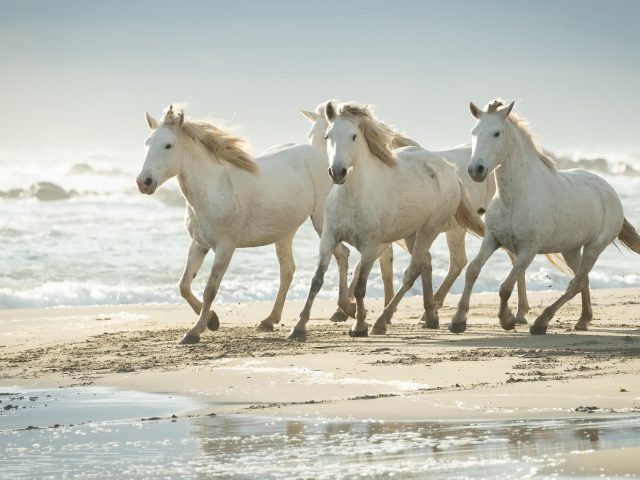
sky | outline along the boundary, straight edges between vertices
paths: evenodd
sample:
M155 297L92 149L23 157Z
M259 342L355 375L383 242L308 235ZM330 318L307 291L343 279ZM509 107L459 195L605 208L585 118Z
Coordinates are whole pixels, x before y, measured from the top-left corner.
M187 116L219 118L227 125L238 125L256 152L282 142L305 142L309 125L297 109L311 109L329 97L375 104L378 116L433 150L467 142L473 122L467 106L470 100L481 106L496 97L517 101L516 110L528 119L545 148L640 149L640 2L575 0L535 1L332 1L108 1L0 1L0 149L141 149L148 132L143 112L158 116L170 102L188 102Z

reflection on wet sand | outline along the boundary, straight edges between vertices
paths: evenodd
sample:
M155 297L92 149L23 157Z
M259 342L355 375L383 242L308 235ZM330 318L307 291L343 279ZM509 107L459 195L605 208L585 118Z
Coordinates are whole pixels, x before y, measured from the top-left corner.
M385 478L392 475L402 478L487 478L530 478L540 472L562 471L563 465L578 472L595 454L617 459L609 467L612 471L633 472L633 465L625 465L634 447L640 452L640 416L619 416L595 417L590 414L563 420L455 422L392 422L333 420L313 418L282 419L244 415L190 416L178 413L195 404L185 399L105 389L80 388L3 394L0 415L0 472L8 478L38 478L44 475L125 478L172 477L189 478L219 476L226 478ZM577 458L569 452L593 452Z

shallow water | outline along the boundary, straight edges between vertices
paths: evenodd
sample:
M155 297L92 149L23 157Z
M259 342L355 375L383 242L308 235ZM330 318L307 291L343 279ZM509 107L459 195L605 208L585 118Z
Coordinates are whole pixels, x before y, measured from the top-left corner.
M39 152L0 152L0 244L0 262L3 266L3 274L0 278L0 308L150 303L183 303L176 286L184 266L189 239L184 227L184 205L175 181L170 181L150 197L138 193L134 179L143 162L142 152L97 153ZM221 303L273 300L277 291L279 276L274 246L237 251L225 276L216 301ZM593 288L640 286L640 257L610 246L600 258L590 277ZM294 252L297 268L288 299L305 299L316 266L319 239L308 221L300 229L294 241ZM627 217L636 225L640 225L640 176L607 173L605 177L620 195ZM555 271L543 258L538 258L528 269L527 278L529 290L565 289L569 279ZM477 282L475 291L495 292L511 267L505 253L497 252L487 264ZM439 285L448 268L448 250L442 235L432 248L434 285ZM53 201L39 201L30 188L38 182L50 182L69 194L69 198ZM319 298L337 298L337 269L332 262ZM410 257L396 247L395 280L398 287ZM379 271L376 266L372 272L367 294L372 297L383 296ZM194 283L194 290L200 295L213 260L210 254ZM480 241L468 235L467 256L471 259L479 249ZM451 289L452 293L460 293L463 283L462 275ZM421 293L419 281L409 295ZM359 254L352 248L352 267Z
M98 388L79 388L38 391L3 390L1 407L16 406L0 413L0 476L7 478L199 478L203 477L279 479L302 478L426 478L533 478L542 469L559 463L561 454L574 451L584 452L640 446L640 416L594 417L586 413L580 418L556 420L478 422L474 423L432 422L392 422L303 419L285 419L245 415L189 416L183 412L202 406L188 399Z

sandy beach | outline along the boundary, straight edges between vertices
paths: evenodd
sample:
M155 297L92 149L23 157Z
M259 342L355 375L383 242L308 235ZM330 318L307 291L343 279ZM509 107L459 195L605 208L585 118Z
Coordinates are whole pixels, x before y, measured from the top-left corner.
M198 346L179 346L177 342L196 317L186 306L124 306L5 310L0 312L0 385L39 388L95 385L182 395L212 403L209 412L269 415L392 420L446 420L562 417L593 413L640 412L640 289L612 289L593 291L595 320L589 332L573 332L571 328L579 314L579 298L567 305L553 321L546 336L531 336L525 326L514 332L504 332L496 321L497 294L474 295L467 333L454 336L443 327L436 331L420 328L421 299L415 296L402 302L387 336L351 339L347 334L348 324L333 324L327 320L334 308L332 301L318 302L313 311L308 342L300 344L285 339L302 304L288 301L281 326L273 333L256 332L254 325L268 313L269 303L219 305L216 309L223 323L218 333L207 332ZM531 293L530 321L558 292ZM457 297L452 295L440 313L442 326L451 318ZM370 320L382 309L381 300L368 300Z

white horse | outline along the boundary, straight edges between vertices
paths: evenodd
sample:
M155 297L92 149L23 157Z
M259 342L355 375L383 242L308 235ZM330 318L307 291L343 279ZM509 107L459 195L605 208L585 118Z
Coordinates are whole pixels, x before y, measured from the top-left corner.
M331 189L325 205L325 222L321 237L319 261L304 308L289 337L293 340L304 340L313 300L322 286L324 274L329 264L331 252L342 240L356 247L361 253L361 266L355 289L356 309L356 321L349 333L353 336L366 336L368 332L364 302L366 282L374 261L389 243L404 239L412 255L400 289L386 306L372 329L372 334L386 333L386 325L399 302L421 273L423 280L425 315L428 321L437 317L431 283L431 262L429 247L453 215L463 226L482 230L482 225L476 224L454 167L442 158L417 147L408 147L390 152L391 135L376 121L367 107L353 103L343 104L337 109L333 102L327 102L324 113L329 125L326 135L331 177L336 185Z
M215 332L219 327L219 319L211 307L221 281L236 248L245 248L275 244L280 267L280 285L271 314L257 326L260 330L271 331L280 320L284 303L295 269L291 243L299 226L310 216L316 232L321 233L325 199L332 185L326 171L326 157L315 148L307 145L285 146L271 151L254 161L243 147L243 140L206 122L196 122L185 119L183 112L176 113L170 106L160 123L147 114L146 119L153 132L146 142L147 155L142 170L136 180L141 193L151 194L169 178L176 176L187 203L187 229L192 238L186 265L180 283L180 292L200 318L181 340L183 344L197 343L207 327ZM191 284L209 249L215 251L215 259L201 302L192 294ZM340 272L339 291L341 306L349 310L347 286L348 250L344 245L336 245L334 253Z
M471 156L471 146L466 145L444 150L431 152L442 157L457 167L459 176L465 189L468 193L473 210L480 216L484 213L495 192L495 183L492 176L484 183L479 183L472 180L467 171ZM448 272L434 295L434 300L437 311L441 308L451 287L466 265L467 261L465 244L466 230L454 221L450 221L445 228L446 239L449 251L449 261ZM326 153L327 149L326 132L329 124L324 115L324 109L327 102L323 102L313 111L301 110L302 115L312 123L308 136L310 143ZM392 250L390 245L386 251L391 259L387 262L384 252L380 259L380 267L385 288L385 306L393 296L392 271ZM527 324L526 315L529 311L524 274L518 281L518 298L517 323ZM390 148L394 149L409 146L419 146L416 142L390 129L389 132L392 137ZM349 288L349 297L351 301L354 297L354 290L358 272L357 268ZM340 310L334 314L333 320L337 317L342 320L346 320ZM426 328L437 328L439 324L431 323L425 323ZM511 253L507 252L511 259L515 259ZM386 126L380 122L381 128ZM390 288L386 290L389 282Z
M301 110L302 115L309 120L312 124L311 128L308 134L309 143L327 155L327 142L325 138L326 132L329 125L324 115L324 109L327 102L324 102L318 105L315 112L311 111ZM391 244L384 247L378 260L383 284L384 298L384 305L388 304L394 296L393 275L393 250ZM394 149L409 146L418 146L417 143L380 123L381 128L387 128L391 139L390 148ZM351 282L349 286L348 294L350 303L354 303L355 299L354 295L356 280L360 272L361 262L358 262ZM332 316L330 321L341 322L348 320L348 316L339 306Z
M558 300L545 309L530 328L531 334L545 334L549 323L559 308L578 293L582 292L582 313L575 326L575 330L586 330L593 317L589 293L588 274L605 247L617 239L636 253L640 253L640 236L625 218L619 197L610 185L600 177L583 170L558 171L553 161L539 147L521 119L511 113L514 103L504 107L501 101L495 100L483 111L471 103L471 112L478 120L472 131L472 160L468 168L470 176L478 182L484 181L489 173L495 172L497 193L488 208L485 217L487 230L480 251L467 269L465 287L449 329L454 333L464 332L472 287L485 263L496 249L503 246L515 253L516 261L512 270L499 289L500 301L499 318L503 328L512 328L514 318L507 304L516 279L524 273L536 254L561 253L566 263L575 275L565 292Z

